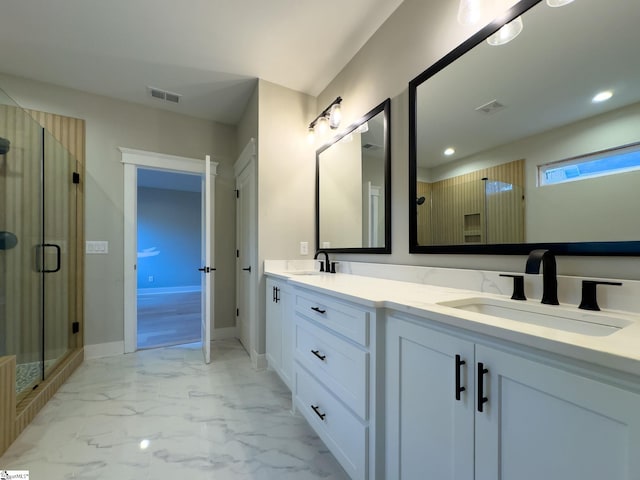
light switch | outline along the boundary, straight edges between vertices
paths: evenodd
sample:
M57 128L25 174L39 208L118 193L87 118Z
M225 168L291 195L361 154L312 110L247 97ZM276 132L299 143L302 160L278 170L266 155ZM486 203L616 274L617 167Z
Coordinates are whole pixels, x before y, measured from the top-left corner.
M109 252L108 246L108 241L86 241L86 254L108 254Z

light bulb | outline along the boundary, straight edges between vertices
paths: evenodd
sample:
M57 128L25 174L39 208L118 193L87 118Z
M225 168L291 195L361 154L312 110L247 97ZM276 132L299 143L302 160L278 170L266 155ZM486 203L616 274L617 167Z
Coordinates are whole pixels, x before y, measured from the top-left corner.
M325 136L329 129L329 123L328 118L324 116L319 118L316 124L317 135L318 133L319 137L321 137Z
M575 0L546 0L547 5L551 7L561 7L568 4L573 2Z
M311 145L313 145L315 142L315 131L313 127L309 127L307 135L307 142Z
M593 103L598 103L603 102L612 98L613 94L613 92L609 90L610 91L604 91L600 92L593 97L592 100Z
M463 25L473 25L477 23L480 19L481 15L481 0L460 0L457 18L458 22Z
M341 112L341 108L340 104L336 104L332 106L330 115L329 120L329 125L332 129L336 129L339 125L341 121L342 116Z
M517 18L510 22L506 24L495 33L486 39L489 45L496 46L503 45L513 40L520 34L523 29L523 22L521 17L517 17Z
M455 153L455 149L451 147L449 147L445 149L443 153L445 154L443 155L449 156L453 155Z

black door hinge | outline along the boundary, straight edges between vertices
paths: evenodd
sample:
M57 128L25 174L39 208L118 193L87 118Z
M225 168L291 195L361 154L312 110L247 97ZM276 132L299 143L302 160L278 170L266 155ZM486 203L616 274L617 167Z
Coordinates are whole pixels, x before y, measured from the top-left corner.
M73 322L72 325L72 333L75 334L79 332L80 327L79 322Z
M239 258L240 256L239 250L236 250L236 257Z
M236 311L236 316L239 316L239 308L237 308Z
M234 190L236 194L236 198L239 198L239 193L241 192L237 189L235 190Z
M79 184L80 182L80 174L77 172L73 172L72 176L72 180L73 184Z

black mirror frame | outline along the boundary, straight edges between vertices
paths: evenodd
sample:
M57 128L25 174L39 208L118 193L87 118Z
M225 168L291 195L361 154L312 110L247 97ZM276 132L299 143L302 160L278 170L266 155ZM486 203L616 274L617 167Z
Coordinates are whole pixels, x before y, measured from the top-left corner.
M391 154L390 105L391 101L388 97L387 99L367 113L361 118L321 147L316 152L316 208L315 239L316 251L321 250L329 252L338 253L381 254L391 254ZM321 153L366 122L380 113L384 113L384 171L385 179L384 183L385 193L384 197L385 215L385 223L384 234L385 242L383 247L337 248L320 248L320 230L319 165L319 157Z
M464 245L438 245L432 246L418 245L417 238L417 172L417 87L471 50L507 23L520 16L543 0L522 0L500 17L495 20L457 47L409 82L409 224L409 253L442 254L478 254L501 255L527 255L533 249L548 249L559 255L602 256L640 256L640 241L576 242Z

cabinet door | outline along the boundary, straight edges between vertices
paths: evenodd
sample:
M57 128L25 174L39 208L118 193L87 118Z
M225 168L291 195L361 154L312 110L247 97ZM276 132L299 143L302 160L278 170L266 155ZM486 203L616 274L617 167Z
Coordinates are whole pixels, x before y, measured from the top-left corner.
M476 345L476 358L488 371L483 377L483 387L488 401L483 406L483 413L476 412L476 480L636 480L640 478L640 395L566 371L487 347Z
M391 315L387 318L386 396L386 478L412 480L416 479L459 480L473 479L474 445L473 425L474 405L474 348L473 344L429 328L402 320ZM460 376L459 386L466 389L460 393L460 400L456 400L456 354L466 364L459 366Z
M291 388L293 376L293 359L294 341L293 337L294 323L294 319L292 307L292 296L287 287L285 286L279 290L279 302L281 310L281 374L284 382Z
M281 283L267 278L266 285L266 355L269 366L275 370L280 374L282 359L282 333L281 306L279 292L277 289L281 288Z

